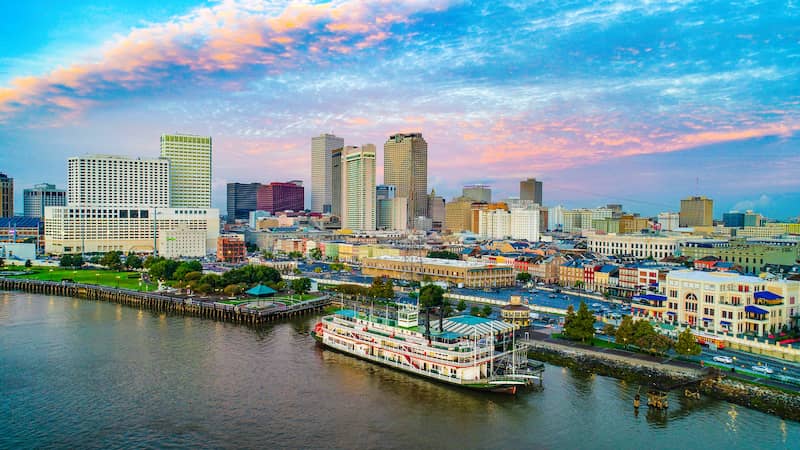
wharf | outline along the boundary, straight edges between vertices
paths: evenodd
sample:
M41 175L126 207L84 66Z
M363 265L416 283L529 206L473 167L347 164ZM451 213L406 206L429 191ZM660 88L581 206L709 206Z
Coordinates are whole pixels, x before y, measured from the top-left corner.
M0 277L0 290L15 291L80 298L89 300L104 301L155 311L195 316L221 321L256 325L321 311L331 303L331 298L326 295L319 298L287 306L277 304L267 308L249 308L190 298L177 297L151 292L142 292L88 284L6 278Z

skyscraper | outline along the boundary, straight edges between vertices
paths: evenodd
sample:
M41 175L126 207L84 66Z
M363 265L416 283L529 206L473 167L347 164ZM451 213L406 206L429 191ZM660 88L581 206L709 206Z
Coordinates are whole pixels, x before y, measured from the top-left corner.
M35 185L33 189L25 189L23 194L24 206L24 215L28 217L44 218L44 208L47 206L66 206L66 191L62 189L58 189L52 184L43 183Z
M342 227L359 230L376 230L376 205L375 164L376 152L374 144L364 144L361 148L350 146L344 148L342 158L342 210Z
M694 196L681 200L681 205L679 215L679 223L680 227L713 226L713 200L702 196Z
M474 185L467 185L463 187L462 192L462 196L473 200L479 202L491 203L491 199L492 193L490 185L476 184Z
M236 220L249 219L249 212L257 210L257 196L258 190L262 185L259 183L227 183L227 222L232 223Z
M427 179L427 158L428 146L421 133L412 133L410 134L395 134L389 137L384 146L384 184L396 186L396 197L404 197L408 199L408 218L411 222L415 216L428 216Z
M285 211L289 210L294 211L302 211L304 208L304 189L300 180L285 182L273 182L267 185L261 185L257 191L257 210L263 211L267 211L273 214L277 212Z
M342 158L342 148L338 148L331 151L331 214L340 217L342 213L341 202L341 198L342 186L341 182L342 178L342 168L341 164Z
M541 206L542 204L542 188L543 186L541 181L538 181L534 178L530 178L520 182L520 200L529 200L533 201Z
M174 208L211 208L212 151L212 140L210 136L200 136L184 134L162 134L161 139L161 157L170 161L169 183L170 189L170 206Z
M338 137L332 134L324 134L312 138L311 143L311 212L328 213L332 211L332 151L344 147L344 139Z
M14 210L13 203L14 199L13 184L14 186L13 178L8 177L5 173L0 173L0 217L14 217Z

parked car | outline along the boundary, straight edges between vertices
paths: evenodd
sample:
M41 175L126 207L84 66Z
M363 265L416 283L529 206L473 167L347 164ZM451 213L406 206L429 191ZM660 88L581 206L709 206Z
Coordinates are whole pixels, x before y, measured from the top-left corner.
M759 373L768 374L772 374L774 373L773 369L772 369L765 365L754 365L756 366L752 366L752 370Z
M713 361L725 364L731 364L733 363L733 359L731 357L727 356L719 355L720 356L715 356L713 357Z

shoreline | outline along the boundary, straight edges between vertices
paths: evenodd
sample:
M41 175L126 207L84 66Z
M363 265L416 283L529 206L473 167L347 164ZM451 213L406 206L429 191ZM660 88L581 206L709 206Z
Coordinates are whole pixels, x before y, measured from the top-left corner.
M16 291L46 295L53 295L114 303L157 312L163 312L194 316L213 320L252 325L258 325L296 316L319 312L331 303L331 298L325 295L315 300L297 304L287 307L277 307L269 309L256 309L213 302L204 302L196 299L166 296L158 293L137 291L126 289L76 283L33 280L0 277L0 290L9 291Z
M800 393L792 393L768 386L758 385L735 379L717 376L709 376L709 372L696 368L644 359L602 353L587 347L570 346L551 342L532 340L528 353L529 357L554 365L637 383L649 387L654 386L695 385L699 392L717 400L725 401L800 423ZM702 382L697 380L703 376Z

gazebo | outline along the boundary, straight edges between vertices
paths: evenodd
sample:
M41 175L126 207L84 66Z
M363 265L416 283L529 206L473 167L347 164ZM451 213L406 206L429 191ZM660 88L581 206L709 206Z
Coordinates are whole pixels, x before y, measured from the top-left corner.
M265 286L259 283L258 285L246 291L246 295L247 294L251 296L260 298L264 297L268 297L272 296L277 293L277 291L267 286Z

